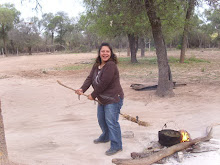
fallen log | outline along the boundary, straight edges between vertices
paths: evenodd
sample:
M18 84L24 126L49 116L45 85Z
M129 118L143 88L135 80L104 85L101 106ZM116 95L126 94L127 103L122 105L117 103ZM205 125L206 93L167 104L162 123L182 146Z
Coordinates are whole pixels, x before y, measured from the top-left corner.
M151 85L151 86L143 84L131 84L130 87L135 90L140 91L142 91L149 90L147 91L152 90L156 90L158 85ZM182 83L183 84L179 83L173 82L173 88L182 86L186 86L188 84Z
M134 159L140 158L144 158L149 156L159 151L164 147L161 146L159 147L151 147L147 148L144 152L133 152L131 153L131 157Z
M153 152L143 153L132 152L131 155L131 156L133 159L144 158L149 156L153 154Z
M212 135L212 126L209 131L205 137L200 137L192 140L188 142L184 142L180 143L177 144L172 146L165 149L160 150L160 151L153 154L147 157L140 159L116 159L118 158L112 159L112 163L116 164L117 165L150 165L156 162L157 162L163 158L164 158L173 154L176 152L180 151L189 147L200 142L202 142L210 140L212 138L211 133Z
M146 90L156 90L158 85L146 86L148 85L140 84L131 84L131 86L130 87L135 90L139 91Z

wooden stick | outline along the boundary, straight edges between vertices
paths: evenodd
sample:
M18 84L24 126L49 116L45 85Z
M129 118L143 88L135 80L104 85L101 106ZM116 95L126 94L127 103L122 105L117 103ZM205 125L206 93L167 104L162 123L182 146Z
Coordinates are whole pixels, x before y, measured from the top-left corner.
M150 125L149 123L142 121L138 120L138 117L135 118L130 116L130 115L120 113L120 115L121 115L126 119L133 122L137 123L139 125L146 126L146 127ZM65 85L58 80L57 81L58 83L63 86L74 91L76 91L76 90L72 88ZM98 100L96 98L95 101L99 103L100 104L102 103ZM82 95L83 95L87 97L89 96L83 93Z
M74 91L76 91L76 90L72 88L65 85L58 80L57 81L60 85L65 87ZM95 99L94 101L99 102L97 103L102 104L99 100ZM82 95L88 97L90 95L87 95L83 93Z
M210 140L212 138L211 133L212 135L212 126L209 131L205 137L201 137L191 140L193 141L179 143L170 147L163 149L158 152L151 155L145 158L139 159L117 159L117 158L112 160L113 163L117 165L150 165L156 162L157 162L163 158L171 155L175 153L176 152L180 151L189 147L197 143Z
M65 87L74 91L76 91L76 90L72 88L65 85L58 80L57 81L60 85ZM82 95L86 96L87 97L89 96L83 93Z
M137 123L138 125L145 126L146 127L151 125L147 122L138 120L138 117L136 117L136 118L129 115L120 113L124 118L130 121Z

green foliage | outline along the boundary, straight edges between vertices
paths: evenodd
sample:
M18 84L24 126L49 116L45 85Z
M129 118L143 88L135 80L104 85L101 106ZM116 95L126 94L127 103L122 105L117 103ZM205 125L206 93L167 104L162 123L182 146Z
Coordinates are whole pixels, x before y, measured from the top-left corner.
M201 59L199 59L195 57L191 57L186 61L198 63L202 62L211 63L207 60Z
M131 33L137 36L147 38L152 40L151 29L145 7L144 1L122 0L124 1L114 0L83 0L87 11L85 15L81 15L80 20L74 20L73 18L69 18L67 14L63 12L59 12L55 14L50 13L46 13L41 20L37 18L32 18L28 22L35 24L37 31L34 36L33 33L28 33L30 40L28 42L31 45L36 46L39 51L50 51L52 48L53 41L58 42L53 45L62 45L62 48L70 52L82 52L91 51L97 48L101 41L105 41L110 42L113 47L125 49L127 40L127 34ZM171 47L181 48L180 43L186 13L187 1L173 0L168 1L160 0L155 0L156 5L157 15L161 18L163 34L167 45ZM198 17L196 11L192 17L191 23L189 21L190 29L188 40L189 47L216 47L220 45L220 37L219 20L220 16L219 7L216 6L205 11L206 23L200 20L200 17ZM14 6L10 4L0 4L0 37L5 39L5 41L0 41L1 48L6 43L6 47L10 49L13 47L10 40L12 40L16 50L17 46L19 50L23 50L27 46L27 41L23 36L17 33L23 33L20 25L18 26L20 12L16 10ZM44 32L44 36L39 34ZM213 0L208 0L209 2L213 2ZM35 38L36 42L32 39ZM20 37L20 40L16 38Z
M180 50L182 47L181 45L177 45L177 47L176 48Z
M89 51L86 45L80 45L79 50L79 52L88 52Z
M138 59L139 62L137 63L132 63L130 62L130 58L128 57L119 57L118 60L119 60L119 64L122 65L128 65L128 67L130 67L138 65L140 67L144 67L144 65L156 65L157 63L157 58L155 57L150 58L144 57L143 59L143 57Z
M197 58L193 56L184 60L184 63L201 63L205 62L206 63L210 63L208 60L200 59ZM179 58L174 57L170 56L172 57L169 57L169 63L179 63Z
M157 65L157 58L155 57L149 57L151 58L147 57L141 58L138 59L139 63L134 64L130 63L129 58L130 57L120 57L118 58L119 60L119 64L124 66L125 65L129 65L126 67L131 67L137 65L140 67L144 67L152 65ZM195 57L189 57L191 58L187 58L184 62L185 63L211 63L207 60L201 59L199 59ZM172 64L179 63L179 58L178 58L171 56L170 56L168 60L169 62L170 63L174 63Z
M146 65L157 65L157 58L155 57L149 57L151 58L147 57L141 58L138 59L139 63L134 64L130 63L129 57L121 57L117 58L119 59L119 64L122 65L128 65L130 66L135 65L139 65L140 67ZM207 60L201 59L199 59L195 57L189 57L191 58L187 58L184 62L185 63L202 63L200 62L211 63ZM170 56L168 60L170 64L171 63L179 63L179 58L178 58L171 56Z
M119 57L119 63L122 65L127 65L129 64L129 65L130 66L135 65L139 65L141 67L145 65L157 65L157 58L155 57L149 57L151 58L147 57L141 58L138 59L139 63L135 64L130 64L128 63L130 63L129 58L130 57ZM207 60L201 59L199 59L195 57L189 57L191 58L187 58L184 62L185 63L211 63ZM170 56L168 60L170 64L171 63L179 63L179 58L178 58L171 56Z
M173 1L175 0L168 1L164 1L160 0L159 2L158 0L158 15L160 16L162 23L164 37L167 43L170 43L176 35L182 33L185 19L186 12L185 10L187 3L187 1Z
M87 12L86 16L82 16L87 18L88 22L90 22L89 27L88 29L98 34L98 35L113 38L119 35L133 34L138 35L144 35L148 29L149 25L147 17L145 8L144 7L144 3L137 1L126 0L122 1L114 1L102 0L104 1L92 0L93 1L84 0L84 4L85 3L87 8Z
M219 37L220 39L219 33L220 35L220 10L206 10L205 13L206 16L208 21L210 21L209 25L211 25L212 29L212 34L217 33L218 35L217 34L216 38Z
M20 13L14 8L14 5L10 4L5 4L1 5L0 3L0 35L1 33L0 37L4 39L6 39L7 36L9 31L13 28L14 23L18 21L18 17Z
M60 67L55 68L55 70L71 71L72 70L73 71L78 70L87 69L91 67L91 64L73 64L75 65L71 65Z
M0 3L0 38L2 39L4 47L4 53L6 54L8 53L7 48L7 43L8 35L9 31L13 28L14 24L15 23L19 21L18 17L20 13L14 8L14 5L10 4L5 4L1 5Z

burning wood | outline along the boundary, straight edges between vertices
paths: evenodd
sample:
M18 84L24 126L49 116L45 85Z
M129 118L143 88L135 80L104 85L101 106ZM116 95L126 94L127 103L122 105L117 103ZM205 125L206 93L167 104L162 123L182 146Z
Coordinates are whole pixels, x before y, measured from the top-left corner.
M181 142L186 142L191 140L190 135L186 130L181 130L179 131L181 134Z

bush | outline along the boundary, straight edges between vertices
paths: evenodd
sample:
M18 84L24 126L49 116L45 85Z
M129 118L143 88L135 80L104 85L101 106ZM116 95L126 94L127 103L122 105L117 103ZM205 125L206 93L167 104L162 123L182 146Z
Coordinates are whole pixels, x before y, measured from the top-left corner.
M183 47L181 45L176 45L178 46L175 48L180 49Z

